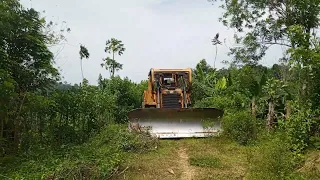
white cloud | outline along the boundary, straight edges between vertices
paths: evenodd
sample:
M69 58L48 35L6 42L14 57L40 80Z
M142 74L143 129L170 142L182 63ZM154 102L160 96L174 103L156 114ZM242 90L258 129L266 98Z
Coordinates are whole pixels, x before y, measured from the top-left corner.
M81 81L80 61L78 53L79 49L79 42L87 46L91 55L89 60L83 60L84 74L91 84L96 84L100 72L105 78L109 76L108 72L101 68L102 59L107 55L104 50L106 40L113 37L122 40L127 49L121 57L116 57L119 62L124 64L124 69L118 73L122 76L126 76L135 81L139 81L147 78L147 74L150 68L178 68L193 67L198 63L200 59L205 58L212 66L215 55L215 48L211 44L211 40L218 31L222 41L225 37L228 47L232 44L233 31L226 28L218 20L222 12L218 7L213 6L206 0L141 0L137 1L127 0L119 0L115 1L107 0L97 0L91 1L83 0L73 1L57 0L53 1L49 0L22 0L21 2L27 7L32 7L40 11L45 10L48 18L60 21L66 21L72 32L67 36L69 45L65 45L57 60L57 65L61 67L62 71L61 73L67 82L76 83ZM219 46L216 65L219 69L223 66L221 62L223 60L230 59L227 55L228 49L225 45Z

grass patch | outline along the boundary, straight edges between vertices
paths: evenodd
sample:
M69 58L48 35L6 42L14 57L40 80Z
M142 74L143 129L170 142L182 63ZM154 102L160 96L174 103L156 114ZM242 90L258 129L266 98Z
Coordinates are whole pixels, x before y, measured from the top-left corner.
M191 157L190 160L190 165L202 167L206 167L217 168L221 167L221 163L219 158L215 157L211 157L210 156L206 157Z
M143 180L156 179L163 180L161 179L167 180L176 179L181 176L182 172L179 167L177 152L180 145L180 140L160 140L159 145L156 151L151 151L141 154L131 154L125 166L129 168L123 173L119 176L114 179ZM170 173L171 169L175 174Z
M245 176L248 165L247 161L246 152L250 147L241 146L238 143L226 138L222 137L213 137L201 139L200 138L194 139L185 139L183 144L187 147L190 160L190 164L192 163L196 169L196 173L194 179L240 179Z

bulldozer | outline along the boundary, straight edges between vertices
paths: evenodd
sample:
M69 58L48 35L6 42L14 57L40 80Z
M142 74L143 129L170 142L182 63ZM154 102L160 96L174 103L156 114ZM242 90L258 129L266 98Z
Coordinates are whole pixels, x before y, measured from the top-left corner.
M221 131L221 119L225 111L214 108L192 108L191 100L192 86L192 68L180 69L161 69L151 68L148 75L148 88L144 90L141 108L133 110L128 113L129 123L129 129L132 131L142 131L147 132L159 138L175 138L198 137L205 137L218 135Z

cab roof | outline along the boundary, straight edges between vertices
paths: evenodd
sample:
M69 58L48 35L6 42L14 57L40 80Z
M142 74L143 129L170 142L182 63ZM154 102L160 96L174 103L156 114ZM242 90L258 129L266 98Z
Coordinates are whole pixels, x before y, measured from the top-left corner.
M177 72L191 72L192 70L191 68L177 69L165 69L151 68L149 72L149 76L153 70L153 72L156 72L168 73Z

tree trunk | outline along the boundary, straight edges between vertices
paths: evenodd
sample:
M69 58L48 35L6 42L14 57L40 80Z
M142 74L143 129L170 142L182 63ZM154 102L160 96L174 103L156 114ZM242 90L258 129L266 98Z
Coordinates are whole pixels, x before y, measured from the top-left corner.
M24 102L26 96L26 92L20 92L20 101L19 106L16 112L16 117L14 119L14 147L17 151L19 147L20 146L21 134L22 117L20 116L21 112Z
M256 117L257 106L256 103L256 99L254 96L251 101L251 112L253 117Z
M18 150L20 145L21 135L21 129L22 119L19 115L15 120L14 125L14 146L15 150Z
M8 110L3 110L3 114L2 112L0 115L3 115L2 117L0 116L0 120L1 122L0 127L1 125L0 132L0 138L3 138L4 136L4 126L6 121L7 123L8 117Z
M113 51L113 57L112 70L112 79L114 76L115 66L114 53Z
M43 135L44 123L44 119L46 119L46 117L43 119L42 113L40 116L39 129L40 141L42 144L43 140Z
M289 118L291 114L291 107L289 103L286 103L286 112L285 119L289 119Z
M267 128L268 130L272 129L274 122L274 113L275 115L274 108L274 103L271 99L269 102L268 114L267 119Z
M5 121L5 117L6 115L4 115L4 117L3 118L0 118L1 121L0 138L3 138L4 137L4 121ZM5 113L4 113L5 114Z

